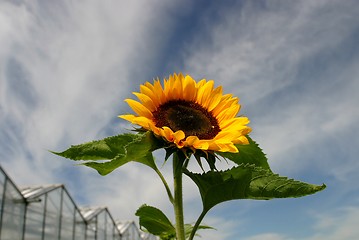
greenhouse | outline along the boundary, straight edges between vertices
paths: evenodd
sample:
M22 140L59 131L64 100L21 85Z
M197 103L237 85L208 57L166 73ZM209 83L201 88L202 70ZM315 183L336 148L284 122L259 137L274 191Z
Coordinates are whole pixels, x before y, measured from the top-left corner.
M158 239L154 236L140 231L133 221L115 221L107 208L108 207L78 207L66 189L64 185L46 185L22 188L18 188L5 172L0 166L0 238L2 240L53 240L55 239L62 240L153 240Z

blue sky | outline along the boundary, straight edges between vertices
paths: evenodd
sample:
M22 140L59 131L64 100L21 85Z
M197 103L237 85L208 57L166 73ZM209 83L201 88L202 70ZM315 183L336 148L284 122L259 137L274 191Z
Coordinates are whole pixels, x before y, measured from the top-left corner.
M107 205L116 219L136 219L134 213L141 204L146 203L159 207L172 216L172 210L160 181L151 170L133 162L103 178L92 169L76 166L74 162L51 155L47 150L62 150L71 145L128 131L132 127L116 116L131 111L123 100L132 96L131 92L139 90L139 84L180 71L197 79L214 79L217 85L222 85L225 92L238 96L242 105L241 113L249 117L253 131L251 135L266 152L272 169L281 175L316 184L327 183L327 190L305 198L265 201L231 201L215 207L203 221L216 227L218 231L202 231L202 239L225 240L235 239L254 240L260 239L277 240L327 240L356 239L359 234L359 174L359 137L359 79L359 5L356 0L276 1L172 1L158 0L150 1L44 1L5 1L0 3L0 163L19 186L39 184L64 183L75 200L84 205ZM194 185L186 178L184 196L187 221L194 221L200 210L199 194ZM170 163L161 167L166 177L170 177ZM155 155L160 165L163 152L159 151Z

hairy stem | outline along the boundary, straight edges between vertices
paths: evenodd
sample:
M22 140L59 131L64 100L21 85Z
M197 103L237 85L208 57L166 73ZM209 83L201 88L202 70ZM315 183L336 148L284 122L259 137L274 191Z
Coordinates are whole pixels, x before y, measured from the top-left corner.
M180 153L174 153L173 156L173 166L174 188L174 203L173 201L175 216L175 220L176 224L175 224L177 240L185 240L184 219L183 208L182 177L182 168L185 158L184 160L184 155L180 155Z

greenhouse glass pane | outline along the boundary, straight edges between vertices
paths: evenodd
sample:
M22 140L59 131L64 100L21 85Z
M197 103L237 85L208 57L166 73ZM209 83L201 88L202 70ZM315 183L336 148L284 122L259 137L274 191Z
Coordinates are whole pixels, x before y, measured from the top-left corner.
M141 238L138 230L135 224L131 224L129 227L129 229L131 233L130 235L131 235L130 239L133 240L141 240Z
M123 232L121 240L123 239L124 240L131 240L131 234L130 229L127 229Z
M64 190L63 193L62 211L61 224L61 239L73 239L75 216L75 206L68 195Z
M2 214L2 223L1 234L0 239L5 240L21 239L23 234L23 229L25 208L25 204L21 194L12 183L13 182L9 181L5 181L5 187L4 185L5 193L5 198L1 200L3 205Z
M106 214L106 225L105 230L106 240L113 240L114 238L114 227L115 225L113 221L112 220L112 219L109 214Z
M59 233L61 203L61 196L62 188L58 188L54 190L51 190L53 191L47 193L47 200L45 218L45 239L47 240L51 240L58 239Z
M97 233L97 216L96 216L94 217L90 220L90 221L87 226L87 230L86 233L87 237L86 240L93 240L91 239L95 240L97 236L96 231Z
M86 225L78 210L76 210L75 217L75 238L73 239L80 240L84 240L86 235Z
M1 170L0 173L0 212L2 209L1 210L3 198L4 190L5 180L5 176L3 172Z
M96 229L93 224L92 225L88 225L87 227L86 236L86 240L95 240L96 238Z
M34 201L28 204L27 209L26 216L26 220L25 238L26 240L30 240L41 239L41 238L43 231L43 224L45 208L45 203L46 195L42 195L36 199L38 201Z
M114 238L112 239L117 240L122 240L121 236L117 230L115 228L114 230L114 236L113 234Z
M106 239L105 236L106 218L106 216L107 212L105 211L103 211L97 215L97 240L104 240Z

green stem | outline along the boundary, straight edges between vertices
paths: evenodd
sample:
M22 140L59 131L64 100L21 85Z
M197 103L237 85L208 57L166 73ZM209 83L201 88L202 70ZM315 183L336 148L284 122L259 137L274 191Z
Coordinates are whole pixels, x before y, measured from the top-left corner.
M195 236L196 232L198 229L200 225L200 224L202 221L207 212L208 211L203 210L200 215L195 224L191 232L190 236L188 240L193 240L194 236Z
M173 196L172 195L171 191L164 177L160 171L158 171L160 170L156 168L155 170L156 172L160 178L165 187L167 194L171 203L173 204L174 200Z
M174 153L173 156L173 166L174 188L174 200L173 204L174 206L175 218L176 224L175 224L177 240L185 240L184 219L183 208L182 177L182 167L185 159L180 157L179 154L181 153Z

